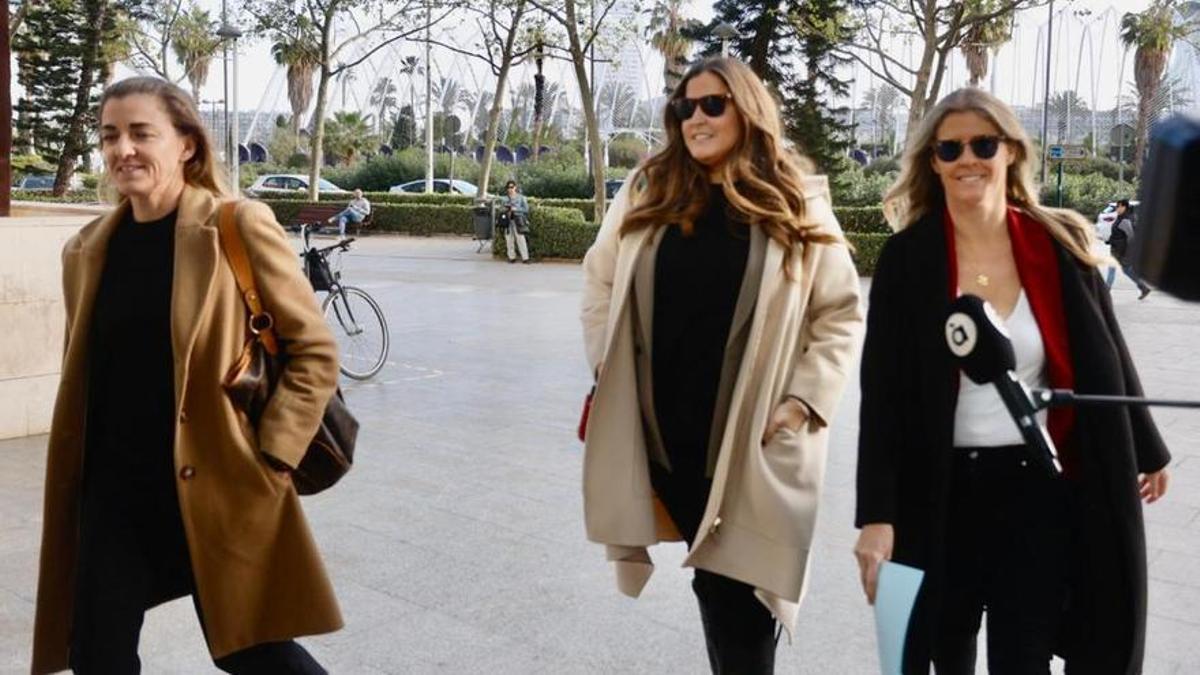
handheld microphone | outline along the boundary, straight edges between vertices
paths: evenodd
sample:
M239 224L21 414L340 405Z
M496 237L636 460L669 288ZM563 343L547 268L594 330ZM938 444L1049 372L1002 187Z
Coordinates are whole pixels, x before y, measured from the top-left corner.
M990 383L994 386L1020 431L1033 461L1054 477L1061 475L1062 470L1053 441L1036 416L1040 406L1035 404L1029 391L1015 374L1015 356L1011 341L999 317L989 303L976 296L967 294L959 297L951 304L945 326L947 346L968 378L981 385Z

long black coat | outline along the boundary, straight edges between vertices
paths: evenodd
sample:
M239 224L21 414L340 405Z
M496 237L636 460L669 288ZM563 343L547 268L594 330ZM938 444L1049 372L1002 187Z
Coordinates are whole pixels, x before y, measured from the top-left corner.
M910 627L905 656L905 673L928 673L930 645L944 574L946 520L959 372L945 344L944 324L950 299L947 242L940 213L928 217L891 237L881 252L871 288L861 379L862 395L857 484L856 525L892 523L896 533L893 560L927 571ZM1073 589L1059 649L1081 673L1139 673L1143 659L1147 596L1145 541L1141 507L1136 485L1137 473L1161 470L1171 458L1146 408L1079 407L1068 445L1079 458L1079 476L1074 480L1078 503L1072 527L1080 539L1072 576ZM1142 388L1112 310L1109 292L1095 269L1082 264L1055 241L1076 392L1142 396Z

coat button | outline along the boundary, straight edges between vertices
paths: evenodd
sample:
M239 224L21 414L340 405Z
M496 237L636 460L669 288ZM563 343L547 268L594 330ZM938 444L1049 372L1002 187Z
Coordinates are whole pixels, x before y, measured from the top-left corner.
M180 478L183 480L189 480L194 477L195 473L195 468L190 465L185 465L180 471Z
M721 517L717 516L714 520L710 530L711 534L717 534L719 528L722 522Z
M979 452L975 450L971 450L968 454L968 457L973 460L977 459L979 455Z
M179 417L180 423L188 423L188 414L186 409L181 409L180 415Z

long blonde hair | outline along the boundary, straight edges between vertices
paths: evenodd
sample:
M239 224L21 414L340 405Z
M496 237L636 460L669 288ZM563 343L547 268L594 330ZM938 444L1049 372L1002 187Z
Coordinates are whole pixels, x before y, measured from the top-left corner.
M944 118L951 113L973 112L985 118L1000 131L1016 158L1007 168L1007 201L1044 225L1050 234L1076 258L1085 264L1096 265L1103 260L1090 252L1095 238L1091 225L1074 210L1046 207L1039 203L1033 173L1034 146L1011 108L997 98L978 88L966 87L948 94L924 117L915 133L911 135L901 163L900 175L884 196L884 210L892 227L897 231L905 229L925 216L942 208L946 200L941 181L932 168L933 150L937 131Z
M97 110L97 120L101 119L105 104L109 101L135 95L147 95L156 98L162 105L177 132L193 141L194 152L184 165L184 179L186 184L206 190L219 198L229 196L224 168L217 160L214 145L202 121L195 103L190 95L180 87L165 80L153 77L140 76L121 80L109 86L102 94ZM118 193L105 174L100 185L100 191L105 200L117 204L125 198Z
M768 236L788 248L799 242L834 243L842 240L832 234L818 231L818 226L805 220L805 196L802 190L802 179L813 170L811 162L785 146L778 105L764 84L748 66L734 59L719 57L705 60L690 68L671 95L672 100L685 96L688 81L703 73L711 73L721 78L728 88L742 123L741 137L722 166L720 185L731 207L751 225L761 227ZM620 226L622 235L644 228L679 224L687 233L704 210L711 183L708 169L692 158L685 145L680 122L667 105L663 120L667 142L639 168L631 183L631 209ZM790 257L784 260L790 271Z

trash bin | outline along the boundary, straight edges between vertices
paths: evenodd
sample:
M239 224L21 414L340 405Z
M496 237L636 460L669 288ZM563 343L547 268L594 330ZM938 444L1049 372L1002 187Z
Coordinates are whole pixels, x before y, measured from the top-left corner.
M490 200L480 200L475 203L472 210L474 229L474 238L480 241L491 240L493 236L495 215L493 202Z

